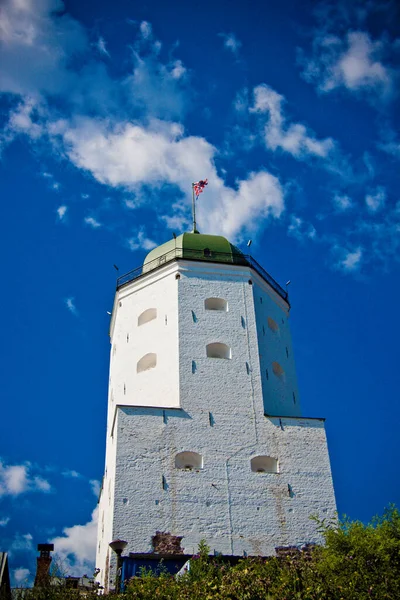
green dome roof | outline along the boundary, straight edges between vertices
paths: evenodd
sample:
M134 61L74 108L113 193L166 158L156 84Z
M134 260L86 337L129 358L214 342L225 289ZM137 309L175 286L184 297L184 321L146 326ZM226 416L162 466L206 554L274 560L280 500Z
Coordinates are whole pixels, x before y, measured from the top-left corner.
M242 252L228 241L225 237L214 235L210 235L195 233L184 233L175 238L161 245L149 252L144 261L143 268L143 272L147 272L157 267L165 262L178 258L226 263L236 263L243 264L246 260Z

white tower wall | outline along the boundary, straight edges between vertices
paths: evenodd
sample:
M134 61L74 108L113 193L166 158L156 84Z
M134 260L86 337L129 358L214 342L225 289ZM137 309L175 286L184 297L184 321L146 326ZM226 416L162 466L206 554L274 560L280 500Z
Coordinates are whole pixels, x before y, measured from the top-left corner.
M105 478L100 503L97 565L103 585L108 583L109 541L118 537L128 541L126 552L151 552L152 535L159 531L182 537L184 553L194 553L201 538L205 538L213 550L232 555L271 555L277 546L299 544L321 540L309 515L332 516L336 508L323 420L301 418L294 361L289 328L287 304L251 267L179 260L147 274L117 291L110 332L112 347ZM195 452L202 456L202 468L189 470L176 468L175 459L179 452ZM277 472L252 472L251 458L264 455L277 460ZM207 357L206 346L216 342L226 344L230 350L230 359ZM157 366L137 374L137 362L149 352L157 355ZM227 311L207 310L204 301L209 298L227 300ZM157 318L138 327L138 318L145 310L157 308Z

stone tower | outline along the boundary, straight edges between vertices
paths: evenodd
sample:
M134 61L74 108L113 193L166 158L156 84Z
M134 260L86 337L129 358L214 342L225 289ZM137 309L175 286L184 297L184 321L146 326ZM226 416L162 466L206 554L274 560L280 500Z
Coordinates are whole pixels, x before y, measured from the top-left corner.
M128 541L126 553L153 553L152 541L157 532L168 535L177 552L195 553L200 540L204 538L212 550L227 555L274 555L276 547L321 541L310 515L333 516L336 508L323 418L302 417L289 324L289 305L287 294L263 268L220 236L185 233L151 251L141 268L119 278L110 327L111 348L105 471L99 505L97 560L100 580L107 590L112 556L108 543L117 538Z

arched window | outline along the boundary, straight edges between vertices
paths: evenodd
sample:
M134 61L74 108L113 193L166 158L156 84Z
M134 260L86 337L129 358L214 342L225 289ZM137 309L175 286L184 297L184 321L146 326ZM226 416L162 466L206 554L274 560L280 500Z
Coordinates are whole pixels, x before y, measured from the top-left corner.
M138 361L137 366L137 373L139 373L153 368L156 367L157 361L157 355L154 353L149 353L145 355Z
M251 469L253 472L264 473L279 473L278 463L278 459L268 456L257 456L251 459Z
M272 365L272 369L274 373L281 381L285 381L285 373L283 369L279 363L277 362L273 362Z
M138 318L138 326L140 326L148 322L157 318L157 309L155 308L149 308L140 314Z
M222 298L207 298L205 301L205 309L208 310L222 311L227 312L228 310L228 304L226 300Z
M275 320L270 317L269 316L267 320L269 328L275 333L279 333L279 327Z
M203 469L203 456L195 452L187 451L176 454L175 459L175 467L179 469Z
M211 358L226 359L231 359L231 351L230 347L223 343L215 342L216 343L211 343L206 346L207 357Z

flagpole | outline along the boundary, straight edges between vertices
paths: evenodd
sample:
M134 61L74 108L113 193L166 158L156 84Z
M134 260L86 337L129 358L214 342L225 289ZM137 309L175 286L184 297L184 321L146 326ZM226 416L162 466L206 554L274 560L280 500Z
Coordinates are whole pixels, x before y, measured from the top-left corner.
M193 233L195 233L197 232L196 227L196 221L195 204L195 200L194 183L192 183L192 207L193 225Z

